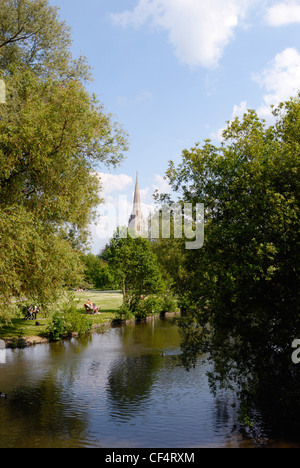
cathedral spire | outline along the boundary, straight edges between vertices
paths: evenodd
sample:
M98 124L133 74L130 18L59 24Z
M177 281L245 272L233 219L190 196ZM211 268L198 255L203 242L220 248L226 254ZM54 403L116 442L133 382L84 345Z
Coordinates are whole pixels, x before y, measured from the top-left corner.
M137 236L142 236L142 233L143 235L145 229L144 224L144 219L142 213L141 205L141 201L139 185L138 172L136 175L136 181L134 197L132 214L131 215L129 219L129 229L134 230Z

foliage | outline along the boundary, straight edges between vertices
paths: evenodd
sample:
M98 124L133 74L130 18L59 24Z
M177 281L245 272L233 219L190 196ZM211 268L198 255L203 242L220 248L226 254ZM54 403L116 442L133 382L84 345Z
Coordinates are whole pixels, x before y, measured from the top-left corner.
M127 147L126 136L122 130L103 109L95 96L90 96L83 85L90 75L83 59L73 60L69 28L59 19L56 9L50 6L46 0L1 0L0 37L0 76L6 80L6 104L0 105L0 316L7 311L11 297L25 297L43 305L53 300L62 285L78 284L83 267L79 253L86 246L89 235L89 226L95 215L97 206L101 202L100 193L101 185L97 171L101 164L112 166L119 164Z
M162 301L160 297L160 296L153 295L149 295L141 300L137 306L136 310L135 315L138 320L143 320L147 317L151 316L152 315L160 314L162 307Z
M129 304L123 300L123 302L122 304L116 312L115 319L116 322L121 322L121 323L125 322L134 318L134 314L131 310Z
M19 335L17 338L13 338L11 343L10 346L13 349L19 348L20 349L24 348L27 346L26 341L23 336L24 331L20 331Z
M173 289L174 291L178 291L187 277L187 274L184 267L185 253L185 242L180 239L165 239L161 238L152 241L151 246L152 250L156 256L158 263L164 279L169 289Z
M163 315L167 313L173 313L177 312L178 308L178 301L176 297L171 293L166 293L161 297L160 306L160 313Z
M134 239L130 237L125 238L121 236L119 230L111 240L106 250L106 254L109 259L109 264L114 273L116 278L120 281L123 286L124 302L127 303L131 312L135 313L141 300L142 296L160 292L164 290L164 284L160 270L157 261L156 257L152 252L150 244L148 240L141 238Z
M95 171L98 163L117 164L121 155L114 155L116 141L114 137L111 123L108 117L103 114L100 106L95 99L90 97L80 83L73 81L62 84L58 82L40 80L27 71L7 79L7 104L0 107L0 154L1 170L0 174L1 192L1 207L21 205L44 222L52 223L73 240L75 235L79 236L80 232L90 221L96 205L101 201L99 197L100 182Z
M216 369L211 378L213 385L234 382L244 395L252 395L257 402L262 401L281 406L279 420L287 424L290 416L295 423L296 408L300 413L299 370L291 361L291 343L300 333L299 294L299 156L300 103L298 99L292 99L274 110L275 124L269 127L259 119L254 111L248 111L242 120L236 119L228 125L224 133L224 141L219 149L206 140L202 147L198 144L190 150L184 150L181 163L177 168L171 161L167 175L174 191L181 192L183 201L193 203L204 203L206 215L205 228L205 245L200 251L185 252L184 267L189 276L179 289L180 294L189 306L190 315L180 323L183 340L184 362L187 368L193 367L198 354L208 351Z
M175 312L177 311L178 307L176 299L172 295L165 293L167 294L151 295L147 296L140 301L136 309L135 316L141 320L152 315L159 315L164 316L166 313Z
M159 315L163 316L167 313L171 312L176 312L178 309L178 305L176 299L172 295L168 294L151 294L145 297L142 296L140 301L136 302L134 309L130 308L130 303L124 301L122 305L117 312L116 319L122 322L134 318L138 320L144 320L148 317L155 315Z
M62 340L65 336L65 324L64 317L61 315L62 314L58 312L53 316L51 324L49 325L48 332L50 341L58 341Z
M113 289L117 289L119 285L114 277L113 273L109 267L108 263L103 260L97 256L90 253L82 255L82 260L85 266L84 273L84 278L87 283L91 285L98 290Z
M1 252L0 261L0 293L1 301L6 303L4 309L6 310L9 306L14 307L10 302L11 296L18 297L24 296L42 305L56 298L56 292L65 284L70 284L78 279L78 269L80 265L79 257L66 240L52 232L22 207L15 206L8 209L0 210L0 248Z
M63 79L82 78L89 79L89 69L83 56L74 61L70 49L72 44L70 28L59 18L58 9L49 5L48 0L1 0L0 35L0 68L5 73L12 73L17 69L24 71L28 69L32 70L35 74L44 77L53 77Z
M59 309L54 313L53 317L48 329L49 339L52 341L59 341L66 337L71 336L73 332L82 335L88 333L92 328L92 322L90 318L80 312L77 307L77 303L74 295L67 294L65 298L60 305Z

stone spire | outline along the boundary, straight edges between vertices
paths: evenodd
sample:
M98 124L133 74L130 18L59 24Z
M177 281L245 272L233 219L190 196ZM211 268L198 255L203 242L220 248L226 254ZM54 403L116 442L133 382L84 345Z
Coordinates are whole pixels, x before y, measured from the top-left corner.
M133 230L137 236L142 236L145 231L145 225L141 207L141 200L139 186L138 174L137 172L136 179L136 183L134 196L133 207L132 213L129 219L129 226L128 224L129 229Z

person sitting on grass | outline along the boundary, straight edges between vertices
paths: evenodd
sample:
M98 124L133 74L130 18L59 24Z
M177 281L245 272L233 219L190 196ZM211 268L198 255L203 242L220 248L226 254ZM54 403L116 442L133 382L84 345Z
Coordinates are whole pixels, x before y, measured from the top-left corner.
M93 309L92 306L90 299L88 299L85 304L84 306L87 313L91 313Z
M100 308L95 305L97 304L92 304L93 308L93 313L94 315L99 314L100 314L99 309Z
M97 304L92 304L90 300L88 299L85 304L84 306L86 310L87 313L94 314L99 314L99 308L95 305Z

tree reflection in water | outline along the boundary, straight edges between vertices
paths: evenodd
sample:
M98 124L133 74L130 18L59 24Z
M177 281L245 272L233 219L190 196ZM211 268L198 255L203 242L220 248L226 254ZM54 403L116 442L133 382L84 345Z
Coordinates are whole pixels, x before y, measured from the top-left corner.
M10 395L5 405L1 405L0 412L0 440L6 440L7 436L7 428L13 426L19 429L15 431L10 431L10 443L12 447L46 447L51 447L53 440L56 447L68 447L72 446L76 447L80 446L80 441L83 441L85 432L88 426L88 421L83 415L71 410L73 402L71 401L67 402L63 394L63 389L58 387L55 381L46 379L39 382L34 386L19 387L14 393ZM4 423L9 420L9 426Z
M154 355L142 355L140 356L125 357L115 361L112 366L109 373L107 390L110 407L110 413L111 417L116 418L121 422L136 417L137 412L142 412L149 404L149 396L152 387L155 381L156 373L160 366L161 362L160 356Z

